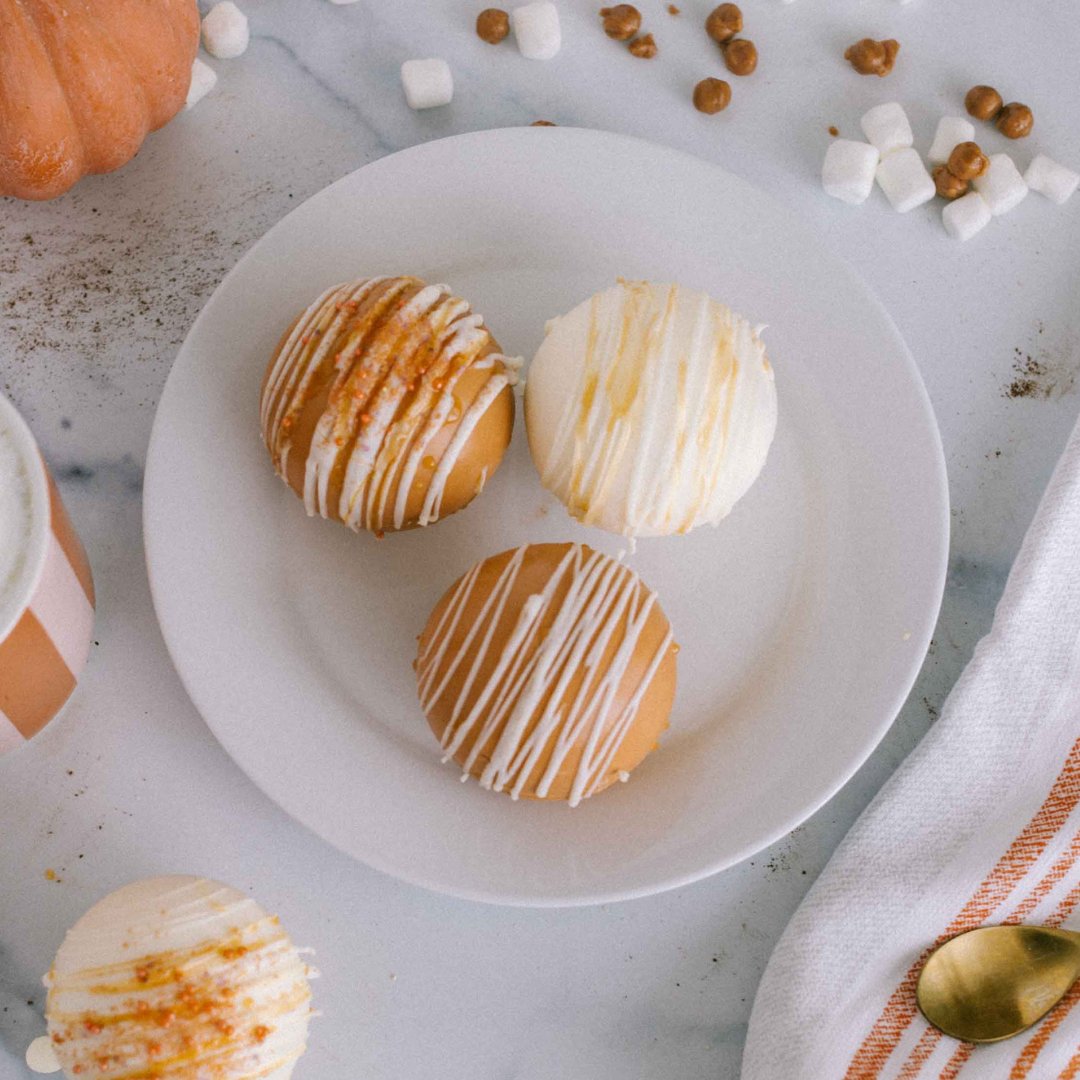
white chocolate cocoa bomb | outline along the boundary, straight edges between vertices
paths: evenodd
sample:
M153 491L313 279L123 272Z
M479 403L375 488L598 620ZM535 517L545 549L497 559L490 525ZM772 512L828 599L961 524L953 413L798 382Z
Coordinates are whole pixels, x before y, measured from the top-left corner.
M757 333L747 321L705 293L672 285L622 281L548 323L546 336L533 361L526 384L525 409L530 450L543 482L582 523L627 536L652 536L684 533L702 523L717 524L750 487L763 467L775 431L777 414L774 374Z
M68 1080L137 1076L190 1080L210 1075L217 1080L288 1080L305 1047L310 1014L309 970L277 919L240 891L202 877L170 876L134 882L110 894L85 913L68 932L45 981L48 991L46 1018L56 1055Z

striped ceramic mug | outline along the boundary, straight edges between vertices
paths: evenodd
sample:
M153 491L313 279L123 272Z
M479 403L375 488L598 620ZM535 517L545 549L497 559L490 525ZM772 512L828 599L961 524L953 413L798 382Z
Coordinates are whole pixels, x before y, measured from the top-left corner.
M41 730L59 711L72 692L88 656L94 620L94 591L89 563L31 433L24 420L4 396L0 394L0 754L13 750Z

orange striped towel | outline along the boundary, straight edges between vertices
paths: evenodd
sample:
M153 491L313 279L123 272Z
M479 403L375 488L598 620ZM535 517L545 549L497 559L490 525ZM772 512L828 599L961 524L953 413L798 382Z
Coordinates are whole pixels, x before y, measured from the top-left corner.
M962 931L985 924L1019 922L1080 927L1080 431L1078 424L1051 481L1011 573L992 626L947 701L939 720L853 827L786 929L767 967L752 1013L743 1065L744 1080L1080 1080L1080 990L1076 989L1034 1029L1012 1041L974 1048L930 1029L916 1009L914 987L928 948Z

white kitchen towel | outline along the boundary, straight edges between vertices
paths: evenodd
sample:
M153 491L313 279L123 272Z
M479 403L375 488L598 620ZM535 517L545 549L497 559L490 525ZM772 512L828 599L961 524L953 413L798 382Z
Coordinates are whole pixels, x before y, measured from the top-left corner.
M743 1066L743 1080L1065 1080L1080 1077L1080 991L1077 987L1034 1029L1008 1042L974 1048L942 1035L921 1019L913 990L929 948L962 931L985 924L1024 922L1080 929L1080 428L1078 424L1050 483L1011 573L992 626L949 697L936 724L852 828L789 924L769 963L753 1008Z

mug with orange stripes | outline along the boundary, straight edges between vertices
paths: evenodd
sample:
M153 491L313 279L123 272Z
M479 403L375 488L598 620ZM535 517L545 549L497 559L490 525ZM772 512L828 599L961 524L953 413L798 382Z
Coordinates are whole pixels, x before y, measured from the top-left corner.
M89 563L30 430L12 404L0 394L0 755L13 750L41 730L59 711L72 692L88 657L94 621L94 592Z

